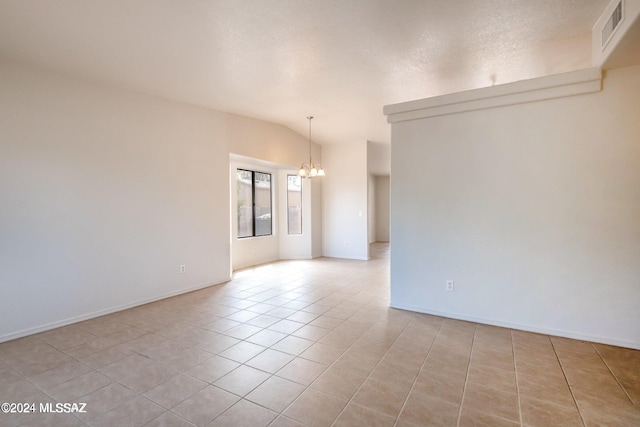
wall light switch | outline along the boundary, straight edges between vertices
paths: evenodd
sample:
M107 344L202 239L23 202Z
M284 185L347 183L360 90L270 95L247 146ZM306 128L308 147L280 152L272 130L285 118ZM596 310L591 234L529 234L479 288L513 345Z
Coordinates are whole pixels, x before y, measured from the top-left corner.
M454 281L452 280L447 280L446 283L446 290L449 291L454 291Z

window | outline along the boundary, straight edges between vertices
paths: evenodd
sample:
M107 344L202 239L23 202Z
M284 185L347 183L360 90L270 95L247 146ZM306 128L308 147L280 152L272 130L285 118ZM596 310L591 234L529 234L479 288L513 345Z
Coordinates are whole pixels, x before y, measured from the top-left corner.
M302 180L300 176L294 175L287 175L287 194L288 234L293 235L298 234L302 234Z
M238 238L272 235L271 174L241 169L237 169L236 173L237 183L237 208Z

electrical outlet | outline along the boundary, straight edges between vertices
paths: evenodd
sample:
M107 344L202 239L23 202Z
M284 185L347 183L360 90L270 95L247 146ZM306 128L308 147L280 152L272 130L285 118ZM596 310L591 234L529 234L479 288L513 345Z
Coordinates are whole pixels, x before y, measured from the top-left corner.
M451 292L454 291L454 281L452 280L447 280L446 283L446 290Z
M181 274L186 272L186 265L182 264L181 266L180 264L180 272Z

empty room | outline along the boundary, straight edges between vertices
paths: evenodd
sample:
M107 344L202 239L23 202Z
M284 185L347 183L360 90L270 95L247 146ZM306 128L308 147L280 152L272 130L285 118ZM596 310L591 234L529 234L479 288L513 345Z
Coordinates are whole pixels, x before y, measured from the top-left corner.
M640 0L406 0L108 0L0 0L0 426L390 426L506 426L640 426Z

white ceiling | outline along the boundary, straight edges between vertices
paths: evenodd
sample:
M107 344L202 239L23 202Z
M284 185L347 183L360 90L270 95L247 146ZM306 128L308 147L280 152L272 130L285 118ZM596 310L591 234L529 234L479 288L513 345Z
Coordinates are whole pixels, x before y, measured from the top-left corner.
M364 140L389 143L389 127L382 113L383 105L590 67L591 28L609 0L161 0L0 0L0 58L23 62L151 94L279 123L307 135L307 115L314 114L313 139L323 144Z

